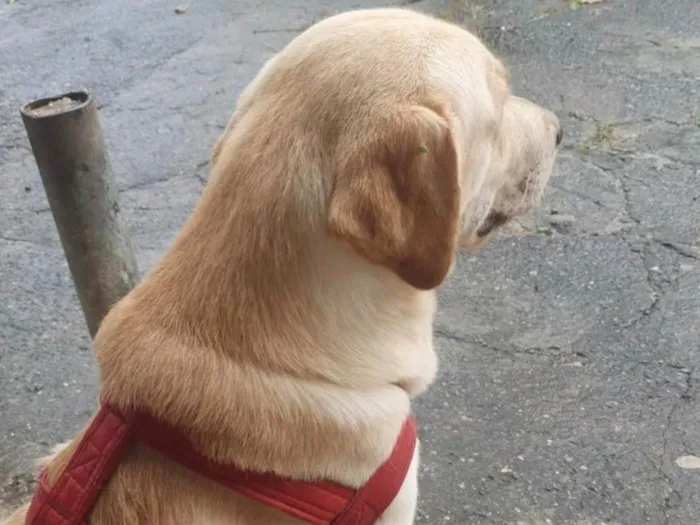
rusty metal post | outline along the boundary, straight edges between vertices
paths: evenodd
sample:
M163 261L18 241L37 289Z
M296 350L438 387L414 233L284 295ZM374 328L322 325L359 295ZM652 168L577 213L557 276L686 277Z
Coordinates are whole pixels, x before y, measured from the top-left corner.
M22 117L67 260L91 337L95 335L102 320L112 306L135 286L139 279L137 266L128 235L120 220L117 190L106 150L95 104L91 96L84 92L73 92L56 97L37 100L26 104L21 109Z

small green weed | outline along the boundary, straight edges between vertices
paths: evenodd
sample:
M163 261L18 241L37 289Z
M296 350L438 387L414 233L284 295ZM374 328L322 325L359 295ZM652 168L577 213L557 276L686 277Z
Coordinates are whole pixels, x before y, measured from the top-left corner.
M692 116L692 122L696 127L700 127L700 110L697 110Z
M606 123L596 122L596 131L593 140L594 144L603 149L609 150L614 147L615 141L614 129L612 124Z

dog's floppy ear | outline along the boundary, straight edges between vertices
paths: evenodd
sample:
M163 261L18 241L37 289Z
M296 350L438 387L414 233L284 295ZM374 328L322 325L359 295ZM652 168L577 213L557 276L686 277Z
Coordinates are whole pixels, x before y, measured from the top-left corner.
M454 256L459 218L460 191L458 177L458 158L448 121L436 110L421 106L411 106L389 117L373 117L373 128L364 136L355 135L349 154L339 161L328 208L328 226L331 233L349 242L361 254L373 262L389 268L407 283L419 289L426 290L436 288L446 277Z

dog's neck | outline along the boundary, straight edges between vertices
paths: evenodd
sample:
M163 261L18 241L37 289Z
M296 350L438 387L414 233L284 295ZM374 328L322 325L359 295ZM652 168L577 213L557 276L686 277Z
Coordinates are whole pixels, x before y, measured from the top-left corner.
M140 314L150 313L154 322L234 360L295 377L324 380L344 387L363 388L399 383L411 386L411 394L423 389L418 386L432 381L436 366L432 345L432 325L436 304L436 293L416 290L387 269L367 261L342 241L328 236L321 202L308 202L321 193L304 179L295 181L299 186L285 192L283 183L272 176L244 177L240 171L215 172L197 207L166 256L133 295L141 299Z
M305 356L305 375L320 374L328 381L353 388L369 388L391 383L400 384L412 394L417 394L432 381L436 367L432 339L432 325L436 303L435 293L418 291L408 286L388 270L369 263L354 252L352 248L334 239L323 237L314 243L315 248L310 255L309 274L303 285L309 292L308 314L306 335L313 339L313 343L298 353L296 357Z

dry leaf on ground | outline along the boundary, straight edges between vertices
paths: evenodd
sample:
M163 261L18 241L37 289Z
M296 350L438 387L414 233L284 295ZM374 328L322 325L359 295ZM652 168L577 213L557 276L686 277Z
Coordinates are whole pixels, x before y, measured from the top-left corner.
M565 0L568 5L570 9L575 10L582 6L587 5L600 3L604 0Z
M700 469L700 458L691 455L682 456L677 458L675 462L681 468L688 470L696 470Z

